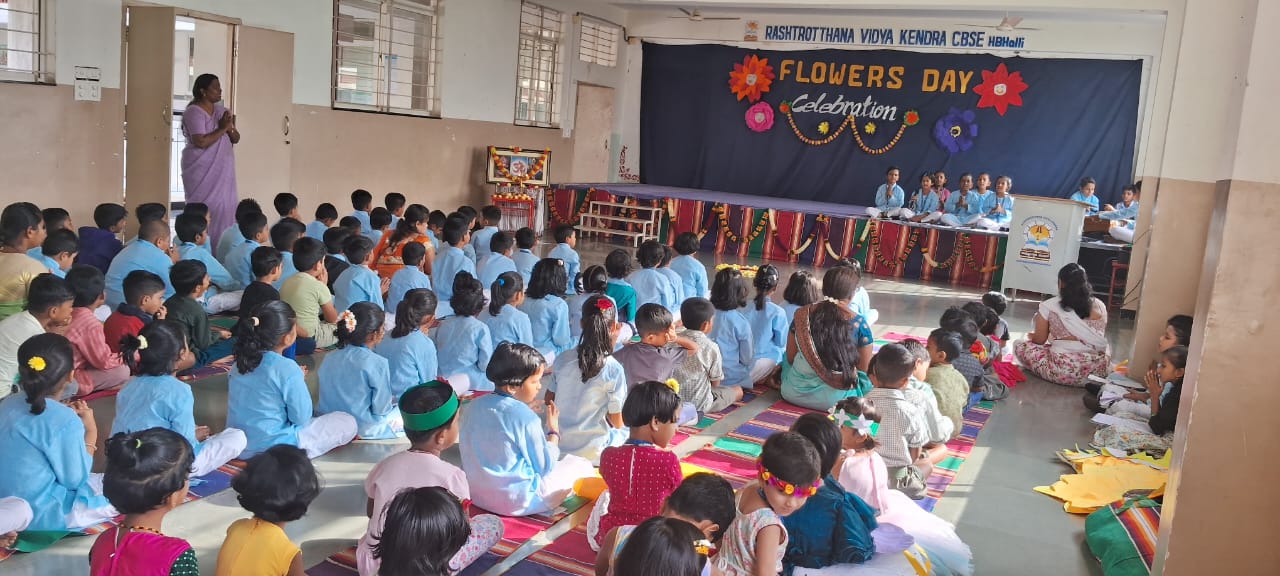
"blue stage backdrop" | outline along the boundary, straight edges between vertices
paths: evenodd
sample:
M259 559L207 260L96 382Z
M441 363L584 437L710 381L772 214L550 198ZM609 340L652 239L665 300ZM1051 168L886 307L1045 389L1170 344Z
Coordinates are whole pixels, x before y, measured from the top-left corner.
M665 45L645 43L643 59L641 119L641 175L645 183L737 193L865 205L873 205L874 193L890 164L901 168L901 185L910 198L925 170L946 170L950 188L956 190L961 172L1006 174L1014 178L1013 194L1068 197L1084 175L1097 179L1100 200L1115 203L1132 176L1141 73L1140 60L1039 59L879 50L758 51L720 45Z

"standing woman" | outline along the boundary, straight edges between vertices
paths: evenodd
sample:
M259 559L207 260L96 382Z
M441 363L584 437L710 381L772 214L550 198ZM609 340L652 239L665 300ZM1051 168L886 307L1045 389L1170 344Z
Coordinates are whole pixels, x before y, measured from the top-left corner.
M183 114L183 132L188 141L182 155L182 175L186 203L199 202L209 206L210 224L208 228L211 244L216 246L222 233L235 223L234 215L237 199L233 146L240 141L240 134L235 125L235 116L222 105L222 89L218 78L211 74L202 74L193 82L193 99Z
M47 267L27 254L30 249L41 246L46 234L40 209L27 201L7 205L0 216L0 320L22 311L26 303L29 283L37 276L48 271Z

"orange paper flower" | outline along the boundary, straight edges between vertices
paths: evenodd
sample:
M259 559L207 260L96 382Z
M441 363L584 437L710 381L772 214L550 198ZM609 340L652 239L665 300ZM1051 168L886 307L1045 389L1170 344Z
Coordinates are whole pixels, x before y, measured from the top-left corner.
M745 98L752 103L759 101L764 93L768 92L775 77L773 67L769 65L767 59L762 59L753 54L744 58L742 64L734 64L734 68L730 75L729 84L731 89L739 101Z

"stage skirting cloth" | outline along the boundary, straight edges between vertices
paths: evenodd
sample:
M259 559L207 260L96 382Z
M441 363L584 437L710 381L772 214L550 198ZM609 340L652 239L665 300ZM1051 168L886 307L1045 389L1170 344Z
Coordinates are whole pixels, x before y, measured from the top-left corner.
M868 220L864 207L636 184L565 184L554 186L548 203L553 224L577 223L592 199L665 208L659 237L669 245L680 232L695 232L701 236L701 251L826 267L845 257L859 260L867 273L877 276L909 279L999 290L1008 234L890 221Z

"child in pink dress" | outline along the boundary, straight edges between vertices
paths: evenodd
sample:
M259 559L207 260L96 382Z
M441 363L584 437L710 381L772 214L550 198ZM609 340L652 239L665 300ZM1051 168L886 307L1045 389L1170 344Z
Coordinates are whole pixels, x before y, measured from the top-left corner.
M382 531L387 506L397 494L406 489L438 486L447 489L468 507L470 502L470 491L465 475L461 469L441 459L442 452L457 443L459 435L459 399L451 386L437 380L408 389L400 398L399 407L404 420L405 433L412 445L409 450L392 455L375 466L365 481L368 503L369 527L357 546L357 569L361 576L376 576L381 564L374 554L374 548ZM450 571L456 573L467 567L501 539L503 532L502 520L492 515L478 515L470 519L470 537L449 563Z

